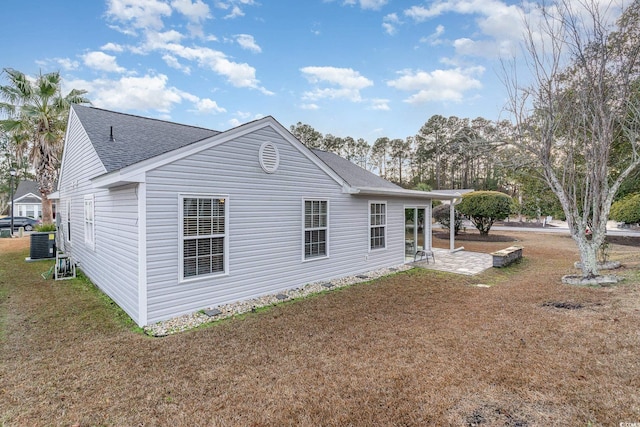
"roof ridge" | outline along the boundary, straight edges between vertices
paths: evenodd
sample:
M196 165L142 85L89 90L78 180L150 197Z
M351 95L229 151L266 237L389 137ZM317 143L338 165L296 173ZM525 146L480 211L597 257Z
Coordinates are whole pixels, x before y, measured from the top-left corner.
M117 111L91 106L77 104L73 104L72 107L74 109L78 107L84 108L88 108L112 114L118 114L116 115L126 116L138 119L142 119L147 120L185 127L221 133L224 131L219 131L214 129L208 128L201 126L197 126L188 124L180 123L173 121L143 116L137 114L125 113Z

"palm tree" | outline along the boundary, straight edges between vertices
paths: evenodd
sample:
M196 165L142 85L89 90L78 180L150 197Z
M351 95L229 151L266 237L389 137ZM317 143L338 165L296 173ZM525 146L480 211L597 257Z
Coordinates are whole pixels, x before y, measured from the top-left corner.
M0 121L0 126L17 141L25 138L29 141L28 156L34 169L42 199L42 209L43 223L52 222L52 208L49 196L53 191L57 178L63 145L63 141L70 104L91 103L84 95L86 91L73 89L64 97L61 92L61 78L59 72L40 74L34 80L30 79L22 72L7 67L2 71L8 78L10 84L0 87L0 113L5 118Z

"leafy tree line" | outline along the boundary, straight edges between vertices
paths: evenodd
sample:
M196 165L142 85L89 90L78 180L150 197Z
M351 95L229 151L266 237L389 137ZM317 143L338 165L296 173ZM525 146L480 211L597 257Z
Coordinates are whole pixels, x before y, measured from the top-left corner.
M528 157L522 155L513 145L516 129L509 121L494 122L483 118L472 119L434 115L425 122L415 135L403 139L377 138L372 146L365 139L343 138L328 134L324 135L309 125L300 122L290 127L291 132L308 147L333 152L346 158L358 165L406 188L419 188L428 190L469 188L477 190L487 190L500 191L514 198L516 202L513 213L530 219L548 216L564 219L562 207L556 196L546 184Z
M413 188L423 182L433 189L469 188L486 189L498 189L508 184L500 160L496 158L496 150L510 136L511 126L508 122L494 122L480 117L472 120L453 116L446 118L440 115L434 115L426 121L416 134L403 139L383 137L379 137L371 144L362 138L338 137L331 134L324 135L309 125L300 122L290 127L291 132L307 147L333 152L352 161L360 166L404 187Z

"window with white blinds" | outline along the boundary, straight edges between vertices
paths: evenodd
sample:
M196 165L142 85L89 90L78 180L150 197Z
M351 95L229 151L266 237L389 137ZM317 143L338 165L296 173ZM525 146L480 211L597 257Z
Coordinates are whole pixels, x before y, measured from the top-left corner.
M181 243L181 276L183 280L195 277L226 273L227 241L227 198L219 196L189 196L183 195L181 199L182 212L181 217L182 222Z
M382 249L386 247L386 203L382 202L374 202L370 204L370 250L378 249Z
M304 200L304 258L307 259L327 256L328 218L328 202L320 200Z

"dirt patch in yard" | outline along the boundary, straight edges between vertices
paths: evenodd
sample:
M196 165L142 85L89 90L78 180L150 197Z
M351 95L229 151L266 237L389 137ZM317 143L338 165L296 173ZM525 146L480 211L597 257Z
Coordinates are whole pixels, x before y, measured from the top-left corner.
M259 426L284 425L378 425L535 426L558 425L610 425L640 421L640 356L639 251L627 246L611 245L611 256L622 258L625 283L608 288L575 287L559 283L561 275L575 273L576 249L570 239L550 234L502 232L518 240L525 249L523 263L469 277L416 269L364 284L281 305L201 329L162 338L149 338L135 331L120 319L118 310L83 281L43 281L40 275L51 263L24 263L29 242L25 239L7 244L0 238L0 422L8 426L236 425ZM465 242L465 249L487 253L504 248L504 242ZM547 304L567 303L576 310ZM434 244L446 247L449 242L434 240ZM489 283L489 288L475 287L476 283Z

